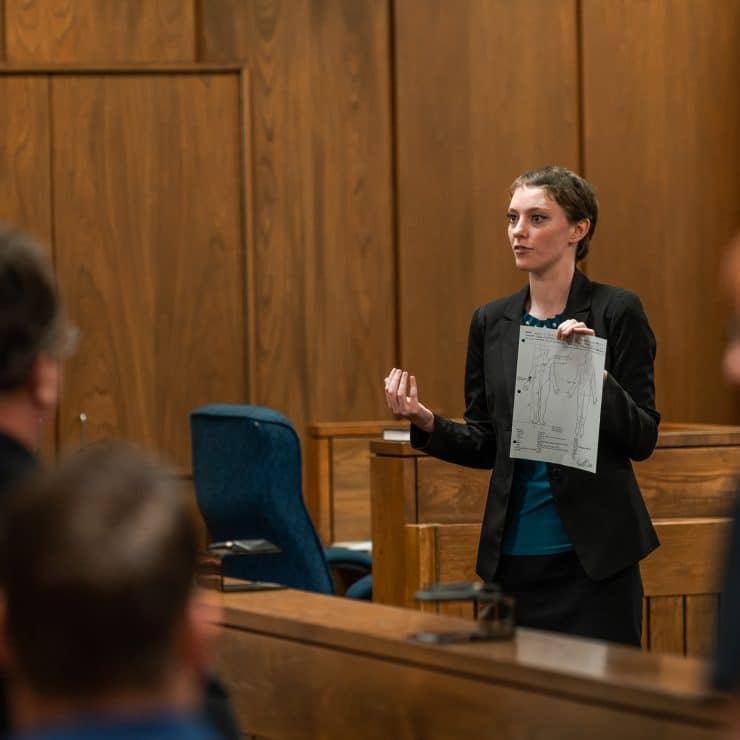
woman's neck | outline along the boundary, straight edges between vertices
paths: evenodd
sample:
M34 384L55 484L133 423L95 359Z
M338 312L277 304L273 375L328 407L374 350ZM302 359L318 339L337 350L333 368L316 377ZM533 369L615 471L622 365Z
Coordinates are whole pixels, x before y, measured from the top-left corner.
M568 263L561 266L557 265L545 275L529 274L530 294L527 311L536 318L545 319L558 315L564 311L575 270L575 264Z

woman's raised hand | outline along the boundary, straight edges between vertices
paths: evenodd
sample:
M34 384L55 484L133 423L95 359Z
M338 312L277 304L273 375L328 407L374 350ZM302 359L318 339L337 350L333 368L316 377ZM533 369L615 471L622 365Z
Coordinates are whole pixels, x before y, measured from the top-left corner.
M424 431L431 433L434 427L434 414L418 401L418 388L415 376L409 376L408 372L394 367L385 379L385 394L388 407L395 415L407 419Z

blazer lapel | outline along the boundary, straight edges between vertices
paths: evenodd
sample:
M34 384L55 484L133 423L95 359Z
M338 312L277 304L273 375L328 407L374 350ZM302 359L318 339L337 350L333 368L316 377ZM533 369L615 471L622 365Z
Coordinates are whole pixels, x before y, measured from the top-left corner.
M529 285L512 296L504 310L501 340L501 363L503 382L506 390L505 397L507 404L504 409L506 422L506 429L511 429L511 421L513 417L513 404L516 379L516 371L518 354L519 334L526 303L529 296Z
M582 321L588 324L591 306L592 285L591 282L580 270L576 269L571 285L565 311L565 318L568 319L572 318L578 321Z

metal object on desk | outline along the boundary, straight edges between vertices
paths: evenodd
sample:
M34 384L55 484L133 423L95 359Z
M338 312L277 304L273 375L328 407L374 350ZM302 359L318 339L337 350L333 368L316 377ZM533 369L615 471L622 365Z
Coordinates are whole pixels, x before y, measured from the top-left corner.
M515 635L514 602L513 597L505 595L498 584L466 583L439 583L430 585L425 589L417 592L413 595L417 600L431 602L462 601L472 601L477 619L478 630L466 632L422 632L411 634L408 638L422 643L445 644L460 642L487 641L510 639Z
M284 585L270 582L241 580L230 577L225 578L223 572L223 563L226 558L256 555L275 554L282 552L279 547L265 539L248 539L244 540L231 540L211 543L204 552L199 554L196 572L198 584L205 588L226 592L268 590L285 588Z

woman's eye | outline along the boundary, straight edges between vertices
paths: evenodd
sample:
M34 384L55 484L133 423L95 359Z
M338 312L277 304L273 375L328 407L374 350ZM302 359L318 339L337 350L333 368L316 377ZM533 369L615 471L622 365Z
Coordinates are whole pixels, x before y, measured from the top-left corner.
M511 213L507 213L507 220L510 224L514 224L516 222L517 218L516 214Z
M545 220L545 215L535 214L532 217L532 222L535 224L539 224L544 222Z

